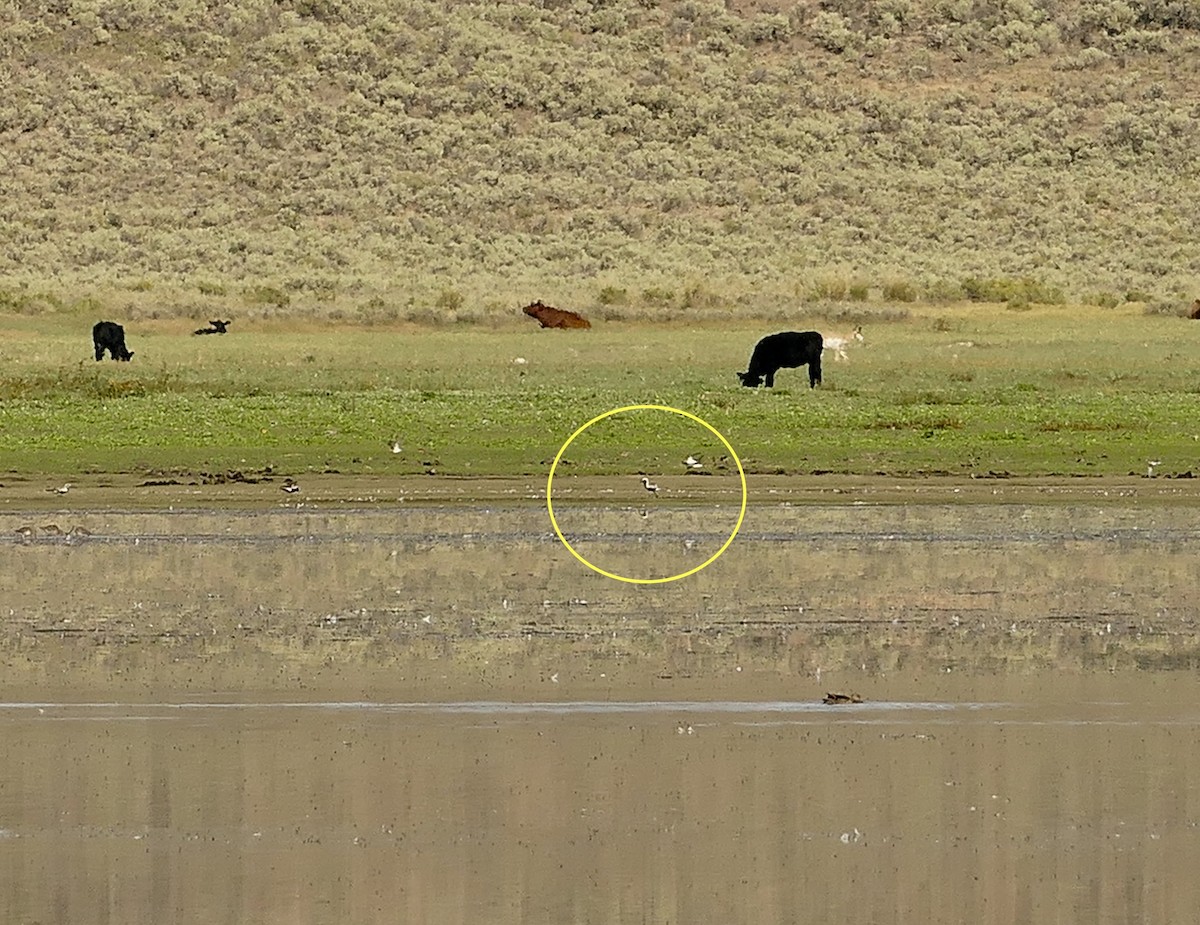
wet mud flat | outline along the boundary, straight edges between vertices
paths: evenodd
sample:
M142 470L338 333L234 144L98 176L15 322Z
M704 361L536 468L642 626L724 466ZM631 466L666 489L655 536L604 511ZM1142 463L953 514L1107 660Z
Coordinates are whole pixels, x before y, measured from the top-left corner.
M965 504L954 486L897 504L900 487L811 485L758 483L737 539L719 559L692 577L660 585L629 584L598 575L577 561L553 533L537 485L487 487L490 498L407 495L412 500L358 501L364 495L153 510L113 507L0 510L0 542L6 579L0 597L0 687L8 697L156 699L210 694L379 700L666 698L786 699L820 694L825 686L859 686L868 698L919 696L991 676L1034 676L1038 673L1193 669L1200 663L1199 533L1196 498L1149 494L1139 485L1083 486L1093 495L1060 497L1052 487L961 486L972 495ZM587 560L615 574L649 577L677 574L709 559L736 523L737 501L722 489L681 502L603 496L603 481L555 503L564 534Z

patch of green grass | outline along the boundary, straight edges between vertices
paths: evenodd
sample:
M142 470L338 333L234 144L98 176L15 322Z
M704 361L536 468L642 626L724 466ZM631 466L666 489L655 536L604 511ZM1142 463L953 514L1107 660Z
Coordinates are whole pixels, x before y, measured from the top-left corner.
M782 370L774 390L742 389L736 378L765 327L646 326L606 323L584 332L543 330L515 319L509 326L418 330L335 328L287 332L246 323L224 337L191 337L183 322L160 322L146 330L126 328L134 362L93 362L84 321L59 315L0 319L9 334L0 361L0 469L23 474L241 465L319 471L413 473L432 467L444 475L543 475L563 442L583 423L617 406L660 403L697 414L724 433L753 472L921 473L1124 474L1144 471L1148 459L1161 459L1163 474L1200 468L1200 361L1176 348L1186 321L1127 308L1035 308L1017 314L996 306L957 306L952 332L933 322L948 310L866 328L868 341L845 362L826 361L824 387L809 391L805 370ZM677 416L640 417L612 418L570 448L571 473L675 472L688 452L714 462L725 450L701 428ZM406 450L390 452L396 438Z

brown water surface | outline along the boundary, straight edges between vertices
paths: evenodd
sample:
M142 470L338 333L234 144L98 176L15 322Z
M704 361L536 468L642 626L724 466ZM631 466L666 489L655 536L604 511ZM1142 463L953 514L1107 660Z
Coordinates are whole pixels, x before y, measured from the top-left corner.
M0 709L4 756L0 761L0 919L7 922L520 922L1184 922L1200 907L1200 789L1197 684L1190 678L1141 692L1128 685L1042 685L1043 701L873 703L844 709L801 703L362 704L133 706L29 705ZM1119 699L1076 701L1082 692Z
M196 506L170 510L138 504L0 508L0 922L548 922L1184 922L1200 907L1200 674L1197 505L1121 487L1110 498L981 492L904 498L859 487L807 495L783 485L758 491L735 544L713 565L685 581L649 586L611 581L581 566L552 534L541 502L496 491L481 499ZM643 509L603 502L603 486L563 500L579 547L617 573L667 574L690 566L727 536L730 499L715 494ZM821 694L837 689L862 693L863 705L824 707Z

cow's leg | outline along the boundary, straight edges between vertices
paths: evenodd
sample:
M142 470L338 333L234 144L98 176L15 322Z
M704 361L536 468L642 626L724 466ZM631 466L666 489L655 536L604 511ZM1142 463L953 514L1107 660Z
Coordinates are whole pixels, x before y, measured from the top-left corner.
M94 344L95 356L96 361L102 361L105 348L99 343L97 342Z
M771 370L766 373L765 378L765 383L766 387L771 388L773 387L775 370Z
M819 357L809 362L810 389L821 383L821 362Z

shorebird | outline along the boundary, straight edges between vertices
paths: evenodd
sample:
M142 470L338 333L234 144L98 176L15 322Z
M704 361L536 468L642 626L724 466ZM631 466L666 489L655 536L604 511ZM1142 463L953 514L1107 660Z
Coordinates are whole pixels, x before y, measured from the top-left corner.
M284 492L293 493L300 491L300 486L289 478L283 486L280 486Z
M23 538L28 538L34 535L35 531L33 527L26 525L16 528L15 533L19 535Z
M1161 465L1161 460L1152 460L1148 461L1147 476L1149 478L1155 477L1155 471L1158 466Z
M73 536L91 536L93 532L82 526L76 524L68 531L68 535Z
M49 523L41 526L43 532L49 535L57 536L64 535L64 531L55 523Z
M66 494L72 486L72 483L68 482L59 487L46 489L48 492L52 492L60 494Z
M659 491L659 487L657 484L651 483L647 477L643 476L641 480L644 487L649 493L655 494Z
M690 455L689 455L684 463L687 468L691 470L700 470L704 465L697 459Z
M862 697L857 693L850 693L828 692L822 701L825 704L859 704L863 702Z
M399 441L397 440L392 443L391 450L393 454L398 454L402 453L403 449Z

